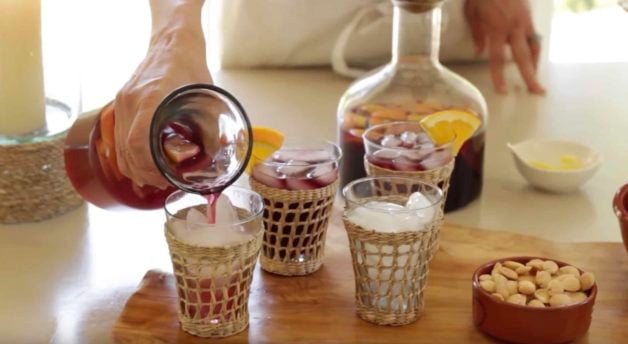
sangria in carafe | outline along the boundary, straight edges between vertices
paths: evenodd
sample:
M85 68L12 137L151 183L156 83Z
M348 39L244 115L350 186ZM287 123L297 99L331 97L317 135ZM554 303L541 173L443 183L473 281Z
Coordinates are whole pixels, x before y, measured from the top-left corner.
M482 186L484 142L487 113L485 102L480 92L469 82L441 65L438 59L438 54L440 35L440 1L422 0L405 1L393 0L393 32L392 57L389 63L355 81L342 97L338 109L338 140L344 155L341 165L341 184L345 185L352 180L365 176L363 159L365 154L362 136L365 130L371 126L387 122L408 121L419 122L429 114L446 111L461 112L478 117L482 123L479 129L461 148L456 158L445 209L452 210L463 207L479 196Z

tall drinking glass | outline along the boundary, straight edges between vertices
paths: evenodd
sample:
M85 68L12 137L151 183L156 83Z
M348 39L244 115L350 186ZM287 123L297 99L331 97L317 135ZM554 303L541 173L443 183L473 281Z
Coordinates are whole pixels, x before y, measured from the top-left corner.
M340 149L334 143L314 140L307 142L290 142L266 160L256 165L249 180L252 188L264 198L264 220L265 234L260 262L263 269L269 272L288 276L309 274L320 268L324 255L326 232L337 188L338 166L341 155Z
M166 200L165 209L167 220L165 224L165 233L172 261L178 297L178 315L182 329L191 334L203 337L226 337L243 331L248 325L248 299L254 271L262 240L262 199L257 193L241 187L231 186L222 193L217 202L215 223L211 224L207 223L207 202L205 198L196 194L177 191L171 194Z
M432 248L436 243L438 230L442 223L443 213L441 206L443 199L442 191L435 185L420 182L415 179L383 176L362 178L350 183L343 189L346 205L343 220L349 240L355 279L357 313L360 318L379 325L403 325L416 321L425 307L423 293L426 283ZM391 186L405 184L405 192L400 192Z

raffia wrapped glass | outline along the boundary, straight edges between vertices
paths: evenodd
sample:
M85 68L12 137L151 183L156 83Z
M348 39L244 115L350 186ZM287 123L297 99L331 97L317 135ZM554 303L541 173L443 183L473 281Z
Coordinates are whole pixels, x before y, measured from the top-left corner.
M317 271L323 263L327 227L337 189L338 181L321 188L309 190L286 190L269 187L250 177L249 181L252 189L262 196L264 204L264 237L260 259L261 266L265 271L286 276L293 276L306 275Z
M446 198L450 183L450 178L454 167L455 159L453 159L447 164L439 168L425 171L399 171L383 168L370 163L365 157L364 161L365 169L368 176L390 176L414 178L419 181L433 184L439 186L443 192L445 200ZM403 184L397 184L385 183L378 186L384 190L387 188L393 188L401 192L403 192L407 186ZM432 248L430 255L431 260L439 249L438 239L440 236L440 229L436 229L434 236L436 237L436 241ZM441 202L441 209L444 213L445 202Z
M400 171L383 168L370 163L365 157L364 161L365 169L368 176L389 176L415 178L420 181L436 185L440 187L443 192L445 199L446 199L450 183L450 178L454 167L455 159L453 159L447 164L439 168L425 171ZM400 188L404 188L406 185L393 185L393 187ZM444 201L441 206L444 210Z
M75 192L66 174L63 151L65 135L60 135L48 141L8 145L0 145L0 223L10 224L45 220L67 212L80 206L83 202L82 198Z
M343 219L349 240L355 278L357 314L360 318L378 325L390 325L395 326L408 324L418 320L424 308L423 291L426 285L429 264L433 247L436 243L436 237L435 233L442 224L442 217L436 219L423 230L397 233L382 233L360 227L354 224L345 217Z
M263 232L259 231L248 241L221 247L203 247L186 244L180 241L173 235L166 221L166 228L165 233L172 261L179 301L178 316L182 329L190 334L202 337L224 337L236 334L244 330L248 325L249 316L248 311L248 299L255 266L261 245ZM253 226L261 227L261 218L257 217Z

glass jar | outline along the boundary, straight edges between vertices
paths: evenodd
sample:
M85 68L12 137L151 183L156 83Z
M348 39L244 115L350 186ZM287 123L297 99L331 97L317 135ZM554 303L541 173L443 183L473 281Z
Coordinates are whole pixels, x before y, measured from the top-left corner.
M441 20L441 0L393 0L393 24L392 57L389 63L369 73L355 81L341 98L338 109L338 140L344 154L344 158L341 163L341 186L365 175L364 164L364 148L362 134L370 126L392 121L419 121L427 115L441 110L456 109L472 112L482 119L482 125L472 138L463 145L456 159L445 210L449 211L463 207L479 196L482 188L483 161L487 110L485 101L479 90L466 80L443 66L439 61L440 30Z

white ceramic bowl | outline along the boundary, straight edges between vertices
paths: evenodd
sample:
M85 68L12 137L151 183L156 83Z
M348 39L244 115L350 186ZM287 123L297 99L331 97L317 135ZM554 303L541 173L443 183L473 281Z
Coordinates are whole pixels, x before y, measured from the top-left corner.
M601 163L601 157L597 152L586 146L579 143L569 141L545 139L532 139L515 144L508 144L514 158L517 169L528 182L537 188L552 192L563 193L574 191L592 177L599 167ZM548 163L553 162L558 162L565 155L571 155L577 157L582 163L582 168L571 170L548 170L538 168L529 164L529 161L539 161Z

